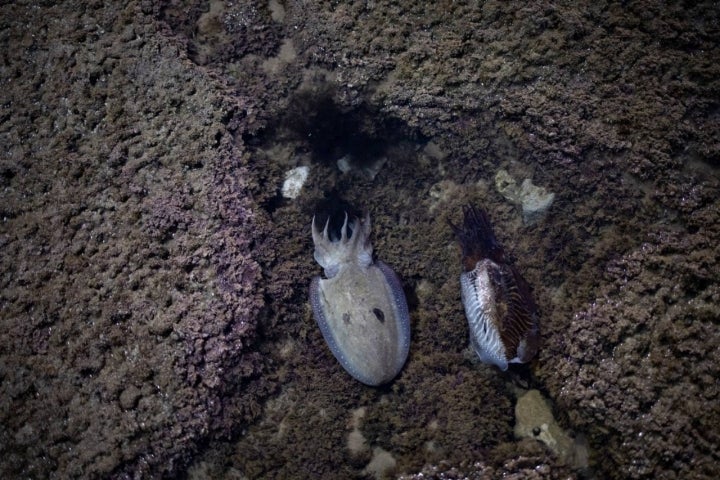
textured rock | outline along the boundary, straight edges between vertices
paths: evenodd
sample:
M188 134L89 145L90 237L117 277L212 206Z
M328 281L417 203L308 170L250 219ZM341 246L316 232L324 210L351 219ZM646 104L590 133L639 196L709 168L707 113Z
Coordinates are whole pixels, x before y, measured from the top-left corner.
M240 148L231 144L223 120L226 111L241 107L226 100L223 86L192 67L184 53L184 44L157 34L160 25L133 3L125 7L94 2L67 2L56 5L18 2L1 6L3 44L16 46L3 52L2 143L7 150L0 161L2 174L0 312L4 334L0 342L0 375L2 379L0 418L0 476L111 478L176 476L200 441L233 431L225 416L248 422L257 414L257 398L269 389L263 381L254 381L264 362L250 349L261 302L256 289L259 271L248 249L253 218L244 182L226 183L227 162L243 176ZM247 390L245 398L233 398L229 392Z
M558 392L558 408L567 414L572 424L590 435L591 441L618 468L605 474L613 478L712 478L717 463L718 421L720 414L717 379L720 374L720 343L717 320L720 316L718 278L720 254L718 228L714 226L702 235L680 235L676 232L664 232L653 235L637 249L609 264L605 274L607 281L594 301L575 315L566 335L554 338L545 353L546 368L556 373L547 377L550 390Z

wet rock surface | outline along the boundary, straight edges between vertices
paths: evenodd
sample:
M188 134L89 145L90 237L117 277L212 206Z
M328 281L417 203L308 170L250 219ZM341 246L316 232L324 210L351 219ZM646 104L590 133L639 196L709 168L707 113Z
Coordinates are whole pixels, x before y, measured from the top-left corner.
M555 343L547 349L545 366L557 372L546 381L551 391L557 391L558 408L567 415L571 424L591 435L591 444L606 444L597 448L597 453L619 467L615 478L712 478L718 461L717 446L720 438L715 426L720 416L718 377L720 373L720 338L718 332L720 289L717 284L719 251L717 240L709 240L707 235L689 235L665 230L650 236L649 240L623 257L608 264L604 284L593 302L574 316L562 345ZM713 230L712 237L717 239L717 227L713 225L707 230Z
M210 476L365 478L374 451L389 454L383 474L413 478L539 478L714 478L720 422L718 395L720 126L719 8L712 2L675 6L651 2L583 7L491 1L475 6L399 2L138 2L118 7L99 2L17 2L0 7L1 58L0 175L0 477L104 478ZM346 377L325 347L307 304L307 289L314 267L308 220L317 201L334 191L373 214L375 248L402 278L410 306L413 342L407 364L395 382L381 389L369 389ZM480 204L490 211L504 245L531 285L542 312L543 343L536 361L505 376L465 355L468 342L457 281L458 255L446 220L459 221L461 204ZM588 470L571 470L540 442L513 437L514 384L544 392L562 429L584 433L590 450ZM554 202L537 224L523 225L521 213L492 186L500 169L555 192ZM311 164L310 175L296 199L281 197L286 171ZM348 154L361 169L385 159L374 178L338 170L337 161ZM364 438L363 449L347 448L351 431Z

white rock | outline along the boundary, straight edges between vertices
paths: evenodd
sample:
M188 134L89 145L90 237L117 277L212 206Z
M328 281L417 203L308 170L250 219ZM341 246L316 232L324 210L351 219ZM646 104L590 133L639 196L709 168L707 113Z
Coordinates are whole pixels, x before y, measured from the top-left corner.
M588 446L583 436L579 435L574 439L563 430L555 420L550 407L547 401L538 390L530 390L526 391L520 391L515 408L515 436L519 438L531 438L544 443L566 464L579 468L585 468L588 464Z
M530 179L525 179L520 188L520 193L523 215L523 220L525 224L530 224L534 223L542 217L554 201L555 194L547 191L545 188L533 185Z
M352 169L351 159L349 155L346 155L338 159L336 163L339 170L343 173L347 173L351 171Z
M381 480L388 477L389 472L396 467L396 461L391 453L379 447L374 447L373 449L371 461L366 466L362 472L365 475L373 475L377 480Z
M286 172L285 176L285 180L282 187L282 194L284 198L294 199L299 195L301 190L309 175L310 168L307 166L300 166Z
M510 176L508 172L504 170L499 170L495 177L495 186L499 193L509 201L522 207L523 221L526 224L532 224L538 221L546 212L554 201L555 194L546 190L545 188L534 185L530 179L525 179L519 187L516 180Z

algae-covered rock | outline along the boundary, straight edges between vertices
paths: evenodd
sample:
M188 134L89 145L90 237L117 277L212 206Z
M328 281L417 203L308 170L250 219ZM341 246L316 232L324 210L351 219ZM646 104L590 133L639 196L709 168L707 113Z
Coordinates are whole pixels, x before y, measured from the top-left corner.
M573 439L559 426L554 417L547 401L538 390L530 390L519 395L515 409L516 422L515 427L515 435L519 438L531 438L542 442L564 462L577 468L585 468L588 464L588 458L587 445L579 438Z

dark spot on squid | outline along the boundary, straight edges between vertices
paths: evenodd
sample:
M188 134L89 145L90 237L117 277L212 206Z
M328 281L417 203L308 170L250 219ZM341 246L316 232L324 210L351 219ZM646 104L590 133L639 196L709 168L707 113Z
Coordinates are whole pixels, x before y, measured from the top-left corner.
M372 311L378 320L382 323L384 323L385 319L385 316L382 310L376 307Z
M345 324L349 324L351 323L350 318L350 314L346 312L345 312L342 317Z

